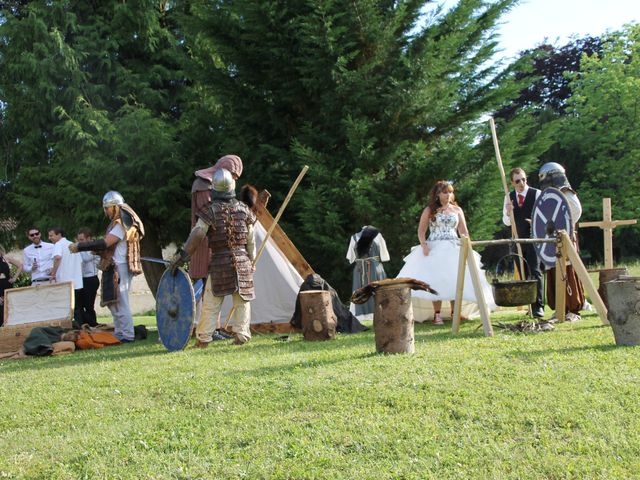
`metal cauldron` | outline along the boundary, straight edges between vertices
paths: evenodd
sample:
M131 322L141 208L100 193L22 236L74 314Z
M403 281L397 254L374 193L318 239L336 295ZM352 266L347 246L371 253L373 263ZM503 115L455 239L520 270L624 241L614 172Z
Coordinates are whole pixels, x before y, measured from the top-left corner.
M498 262L496 266L496 274L492 282L492 286L494 298L496 305L508 307L528 305L534 303L537 298L537 280L525 280L517 281L515 280L502 282L498 281L497 274L498 268L503 260L512 256L522 258L525 264L527 263L523 257L517 254L511 253L502 257Z

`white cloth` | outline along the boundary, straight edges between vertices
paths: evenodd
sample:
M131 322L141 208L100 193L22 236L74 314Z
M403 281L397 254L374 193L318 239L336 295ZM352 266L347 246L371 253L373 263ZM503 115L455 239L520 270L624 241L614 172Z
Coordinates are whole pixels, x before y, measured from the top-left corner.
M126 234L121 224L117 224L107 233L115 236L120 239L117 244L114 254L113 259L115 264L127 264L127 249Z
M374 239L372 243L377 244L380 252L380 262L386 262L390 260L390 256L387 247L386 242L383 237L379 232L378 234ZM363 231L361 231L351 236L350 242L346 256L349 263L354 263L357 257L356 249L357 243Z
M511 204L511 200L509 195L506 195L504 200L503 209L503 215L502 220L505 226L511 226L511 221L507 209L507 205ZM516 192L517 195L523 195L525 199L527 194L530 187L527 185L521 194ZM536 195L535 200L537 200L541 193L541 190L536 189Z
M101 258L89 251L84 251L79 253L82 259L82 277L92 277L98 275L98 265Z
M54 244L53 254L54 258L61 258L56 273L56 282L62 282L71 281L73 284L73 288L77 290L83 288L82 269L82 256L78 253L71 253L68 247L72 242L63 237Z
M580 201L575 193L568 189L561 189L566 198L574 225L577 225L581 216L582 212L581 202Z
M303 280L295 268L275 243L274 239L270 237L256 265L254 276L255 297L251 302L251 324L278 323L288 323L294 311L297 295ZM254 225L256 247L260 248L266 235L266 229L257 221ZM226 296L223 304L221 314L221 323L224 324L232 305L231 296ZM207 291L204 298L203 317L205 313L211 310L211 287L207 284Z
M411 253L404 258L405 264L399 273L397 277L414 278L425 282L439 293L435 295L424 291L412 290L412 299L416 298L431 301L440 301L455 300L457 284L457 277L460 247L457 235L458 215L438 213L434 221L430 222L430 233L427 243L429 250L429 255L425 256L420 245L413 247ZM481 274L480 279L485 300L490 310L494 310L496 308L491 287L485 277L480 260L480 255L473 250L473 259L476 263ZM477 304L476 297L468 266L465 266L465 279L463 293L463 300Z
M41 241L36 249L37 245L32 244L26 247L23 251L23 271L30 273L32 281L34 280L49 279L49 273L53 266L53 255L54 245L50 243ZM34 261L37 262L37 269L32 271Z

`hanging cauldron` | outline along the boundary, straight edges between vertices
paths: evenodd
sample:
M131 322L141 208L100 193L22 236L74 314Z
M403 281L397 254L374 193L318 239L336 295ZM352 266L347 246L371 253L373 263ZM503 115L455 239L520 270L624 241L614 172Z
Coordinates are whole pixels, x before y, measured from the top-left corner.
M526 263L525 259L519 255L511 253L502 257L498 262L496 266L496 275L492 282L495 305L508 307L528 305L534 303L537 297L537 280L507 281L498 281L497 274L498 268L503 260L509 257L513 256L521 258Z

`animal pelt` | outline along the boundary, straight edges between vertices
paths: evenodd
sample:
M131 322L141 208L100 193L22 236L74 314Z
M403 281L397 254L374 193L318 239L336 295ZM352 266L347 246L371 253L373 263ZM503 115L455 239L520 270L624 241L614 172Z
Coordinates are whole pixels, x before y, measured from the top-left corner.
M255 211L255 206L257 202L258 198L258 193L257 189L253 186L249 184L244 184L240 191L239 200L249 206L251 210Z
M356 304L363 304L374 294L376 289L383 286L398 285L405 285L414 290L422 290L437 295L438 293L427 284L419 280L411 278L395 278L391 279L387 279L376 281L354 291L351 298L351 301Z

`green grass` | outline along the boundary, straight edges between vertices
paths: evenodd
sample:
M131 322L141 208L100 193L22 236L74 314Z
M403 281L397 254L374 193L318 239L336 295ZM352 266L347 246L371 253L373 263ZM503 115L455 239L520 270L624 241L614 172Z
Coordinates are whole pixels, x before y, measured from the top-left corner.
M612 332L593 315L586 315L581 322L561 325L553 332L537 334L496 333L494 338L484 338L478 322L465 322L456 337L448 326L416 325L416 355L376 355L372 331L321 343L305 342L296 334L287 342L276 341L274 336L258 336L240 348L220 341L206 349L168 353L157 341L157 333L152 331L149 339L131 344L59 357L0 362L0 478L67 479L86 478L220 478L435 479L454 478L637 478L640 467L640 372L637 347L615 347ZM512 311L492 316L493 322L523 319ZM136 323L152 324L152 318L138 318Z

